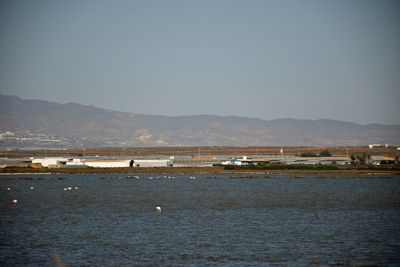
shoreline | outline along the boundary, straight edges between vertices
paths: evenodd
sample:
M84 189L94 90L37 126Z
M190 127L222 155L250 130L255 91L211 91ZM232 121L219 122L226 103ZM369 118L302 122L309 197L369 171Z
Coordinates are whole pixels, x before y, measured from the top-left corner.
M262 175L269 174L333 174L352 175L356 174L369 175L400 175L400 171L390 170L357 170L353 169L343 170L267 170L226 170L222 167L159 167L147 168L143 167L127 168L57 168L51 169L41 168L39 169L15 167L17 168L10 168L0 169L0 175L37 175L60 174L260 174Z

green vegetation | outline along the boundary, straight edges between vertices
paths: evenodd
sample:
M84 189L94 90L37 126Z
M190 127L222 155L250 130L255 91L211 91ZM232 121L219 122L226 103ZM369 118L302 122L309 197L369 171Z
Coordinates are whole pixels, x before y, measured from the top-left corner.
M317 154L313 152L304 152L299 155L302 157L317 157Z
M294 164L291 165L287 164L277 164L273 163L275 164L255 165L240 166L236 165L229 165L225 166L225 170L339 170L340 168L336 166L332 165L316 165Z
M304 152L299 155L302 157L319 157L317 156L322 157L331 157L332 155L328 150L324 150L322 151L318 154L314 152Z
M224 170L236 171L253 170L251 171L274 170L326 170L349 171L357 170L364 171L400 171L400 165L396 164L384 165L377 166L368 164L360 165L340 165L340 166L332 164L333 165L327 165L319 164L315 165L299 164L292 164L270 163L262 163L264 164L240 166L236 165L229 165L225 166Z
M361 153L357 154L352 154L350 157L351 161L351 165L356 166L361 166L368 165L370 164L371 156L370 154L364 153Z
M331 157L332 155L328 150L324 150L320 152L319 155L321 157Z

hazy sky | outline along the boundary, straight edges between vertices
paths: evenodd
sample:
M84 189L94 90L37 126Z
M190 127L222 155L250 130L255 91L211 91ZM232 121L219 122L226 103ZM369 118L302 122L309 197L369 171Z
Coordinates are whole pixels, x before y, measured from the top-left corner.
M285 118L314 119L323 118L365 123L400 124L400 1L359 0L269 1L220 0L204 1L120 1L116 0L40 1L1 0L0 8L0 93L30 99L40 99L62 103L72 102L129 112L147 114L180 115L202 114L235 115L268 119Z

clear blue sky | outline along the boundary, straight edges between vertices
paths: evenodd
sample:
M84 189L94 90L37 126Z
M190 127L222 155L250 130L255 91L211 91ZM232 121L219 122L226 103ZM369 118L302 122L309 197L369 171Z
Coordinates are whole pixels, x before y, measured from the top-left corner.
M115 110L146 114L181 115L201 114L236 115L266 119L287 118L311 119L326 118L362 123L400 124L400 1L373 0L255 1L216 0L208 1L151 1L88 0L82 1L2 0L0 6L0 93L30 99L40 99L62 103L73 102Z

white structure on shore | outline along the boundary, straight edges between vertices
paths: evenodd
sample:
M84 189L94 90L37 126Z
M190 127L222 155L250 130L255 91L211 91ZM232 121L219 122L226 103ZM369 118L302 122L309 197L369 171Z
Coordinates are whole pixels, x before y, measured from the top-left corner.
M173 159L165 159L135 160L117 160L95 159L90 159L68 158L38 158L36 159L32 159L32 166L41 167L57 168L64 167L81 167L104 168L113 168L136 167L168 167L173 166Z
M132 160L132 167L168 167L173 166L173 162L170 158L170 160L156 159L152 160Z
M243 156L243 158L242 159L232 158L231 160L223 161L220 163L223 165L237 165L241 166L242 165L251 165L255 164L255 162L247 159L247 156Z
M68 161L73 160L68 158L54 157L48 157L46 158L40 158L32 159L32 164L41 164L42 167L54 167L63 164L65 165Z
M130 160L82 160L82 163L87 166L89 167L98 168L116 168L129 167Z

